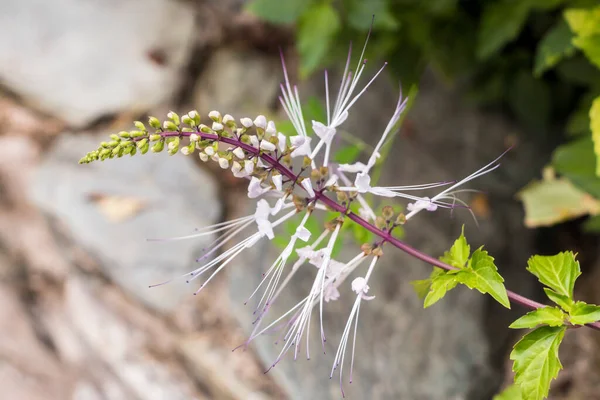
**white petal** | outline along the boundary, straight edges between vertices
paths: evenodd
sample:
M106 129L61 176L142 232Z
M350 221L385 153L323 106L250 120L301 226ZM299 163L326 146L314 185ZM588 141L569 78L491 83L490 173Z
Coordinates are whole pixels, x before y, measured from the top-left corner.
M231 122L235 122L234 117L229 114L225 114L222 120L223 124L227 124Z
M254 121L254 125L259 128L266 129L267 123L266 117L262 115L258 115Z
M258 158L257 163L257 167L262 168L268 168L269 164L268 166L267 164L263 162L262 158Z
M271 208L271 215L276 215L282 208L284 204L286 198L282 197L279 199L278 199L274 207Z
M278 191L282 191L282 175L278 174L279 175L273 175L272 178L273 183Z
M360 294L367 293L369 289L367 282L364 277L357 277L352 281L351 285L352 289L356 294Z
M280 132L277 134L278 138L278 146L280 151L283 152L286 150L287 144L286 139L287 139L285 135Z
M258 178L254 177L252 177L248 187L248 197L251 198L256 198L270 190L270 187L265 187L267 188L262 187L261 182Z
M312 184L310 179L304 179L301 183L302 185L306 190L310 198L315 196L315 193L312 187Z
M246 160L244 165L244 169L248 175L252 174L254 171L254 164L252 161L248 160Z
M260 147L259 146L259 142L258 138L254 135L250 136L250 141L252 146L256 148Z
M269 121L266 128L266 133L272 135L273 135L276 133L276 129L275 124L273 121Z
M267 151L274 151L276 148L275 144L274 144L267 140L262 140L260 143L260 148Z
M245 158L245 154L242 148L238 147L237 148L233 150L233 154L238 158L240 159L244 159Z
M298 227L295 234L299 239L305 242L307 242L310 238L311 234L309 230L307 228L303 227Z
M370 177L367 173L361 172L356 175L355 182L355 188L356 186L358 192L363 193L368 192L370 188Z
M316 135L320 138L326 143L330 143L334 136L336 132L335 128L329 127L318 121L313 120L312 123L312 127Z
M252 119L245 117L240 119L241 124L246 128L249 128L253 126L253 122Z
M222 169L228 169L229 167L229 161L225 158L219 158L219 164Z
M357 163L349 164L340 164L338 168L340 170L344 172L354 173L358 173L363 171L367 166L364 163L360 162L355 162Z
M336 127L342 124L348 117L348 111L344 111L344 112L337 116L335 120L334 120L332 124L335 128Z
M222 131L224 128L222 124L217 122L213 122L212 127L213 130L216 131Z

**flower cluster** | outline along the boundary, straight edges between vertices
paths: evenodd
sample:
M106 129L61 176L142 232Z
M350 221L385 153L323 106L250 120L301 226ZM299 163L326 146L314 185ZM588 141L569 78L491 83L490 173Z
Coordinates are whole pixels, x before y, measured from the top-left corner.
M285 247L263 274L262 280L250 297L256 304L254 329L244 346L263 333L280 330L283 343L280 353L272 367L291 350L297 358L302 341L306 343L306 356L310 358L309 329L313 311L318 313L322 346L325 350L325 328L323 324L323 310L326 303L338 300L344 287L354 293L355 299L334 358L331 374L339 367L341 385L348 344L352 345L349 363L351 376L359 313L362 302L377 299L368 284L387 242L414 255L419 253L393 236L394 228L404 224L423 210L433 212L441 208L469 207L455 195L464 190L460 186L499 167L496 160L459 181L397 186L373 186L370 173L380 157L380 152L392 132L396 129L407 102L401 95L391 117L366 163L335 165L330 162L333 139L355 103L382 71L385 65L363 86L359 84L366 66L364 48L354 71L350 68L351 56L350 50L335 102L331 108L328 77L325 72L327 120L312 122L312 136L307 129L297 87L292 85L283 62L285 82L281 85L281 105L296 131L291 135L279 132L274 122L261 115L254 118L237 118L215 111L209 112L209 124L202 124L199 113L193 110L181 117L171 111L164 123L151 116L148 122L149 128L142 122L135 122L135 130L112 135L110 140L81 159L82 163L140 153L167 151L171 156L179 152L187 156L197 153L202 162L215 161L224 169L230 169L234 176L248 180L248 198L258 199L254 214L213 225L181 239L219 234L211 247L197 260L201 265L183 278L190 282L203 278L197 293L240 254L260 241L274 239L276 227L296 216L299 222ZM265 322L271 306L304 264L316 269L311 289L304 298L287 312L269 323ZM378 236L378 242L363 244L355 256L347 261L333 260L331 251L339 240L342 224L354 222ZM395 213L392 207L384 207L379 216L364 198L365 193L388 198L397 197L408 200L406 215ZM335 211L339 216L327 222L315 239L306 227L308 220L324 210ZM433 196L420 196L421 191L444 188ZM354 214L349 207L355 203L360 204L360 211ZM298 259L292 264L294 252Z

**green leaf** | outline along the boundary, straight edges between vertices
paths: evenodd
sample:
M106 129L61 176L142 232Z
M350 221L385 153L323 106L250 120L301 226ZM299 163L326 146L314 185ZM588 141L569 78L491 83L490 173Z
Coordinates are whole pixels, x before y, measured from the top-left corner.
M520 386L523 400L540 400L547 397L549 391L550 383L557 375L562 366L558 356L558 350L565 333L566 327L546 327L538 328L524 336L515 346L510 355L510 359L514 361L513 368L512 368L515 373L515 383Z
M574 46L580 49L585 55L590 62L600 68L600 34L585 37L581 36L573 38L572 42Z
M371 0L367 1L361 0L348 0L345 4L348 8L348 16L347 14L348 24L355 29L365 31L369 29L372 21L375 28L381 28L384 30L395 30L400 26L394 15L389 9L390 3L386 0ZM374 22L372 18L373 14L375 17Z
M491 3L485 9L481 20L478 38L477 53L477 57L482 60L486 59L497 53L508 43L515 39L524 26L526 20L530 10L529 4L525 1L505 0Z
M338 14L331 4L327 3L320 3L312 6L304 13L300 21L297 33L297 45L301 58L301 62L300 69L301 75L306 76L312 72L321 62L330 49L331 43L334 36L340 31L341 27L340 19ZM282 2L284 3L288 0Z
M596 175L600 177L600 95L593 102L589 113L590 121L590 128L592 132L592 138L594 145L594 150L596 158ZM600 49L600 40L598 46ZM599 54L600 56L600 50L598 50Z
M470 252L470 247L468 244L464 235L464 224L462 229L461 234L458 239L457 238L449 251L445 252L443 256L440 257L440 260L447 264L451 265L457 268L464 268L468 260Z
M561 20L556 24L547 32L538 45L536 52L534 71L534 76L539 76L547 70L555 65L564 58L572 56L575 52L575 48L572 43L573 35L565 20Z
M445 294L456 286L458 282L456 280L455 274L449 273L439 268L434 268L430 278L431 283L429 291L425 297L424 304L424 308L427 308L434 304L438 301L445 296Z
M583 226L584 231L588 233L600 233L600 216L589 217L584 223Z
M461 270L456 273L456 280L472 289L476 289L484 294L490 294L496 300L505 307L510 309L510 304L504 284L504 279L500 276L494 263L494 258L488 255L488 253L480 247L473 254L469 263L469 267Z
M344 164L353 163L357 159L361 152L361 149L356 145L347 145L335 152L334 160L340 164Z
M600 198L600 179L596 174L596 157L594 153L594 145L590 137L585 137L565 145L559 146L553 154L552 165L557 171L578 187L596 198Z
M549 299L561 307L561 308L569 313L573 305L573 300L567 296L559 294L552 290L548 288L544 288L544 291Z
M546 256L534 255L528 261L528 265L527 270L536 276L541 283L547 286L562 296L566 296L571 299L573 298L573 290L576 279L581 273L579 264L572 252L562 252L553 256Z
M513 384L509 386L505 389L499 394L495 396L494 396L493 400L522 400L521 389L518 385Z
M600 6L588 9L577 9L579 8L568 9L564 11L564 17L568 23L572 31L576 33L578 36L587 37L600 33Z
M518 197L522 200L525 211L525 225L530 228L544 226L549 226L589 214L594 214L600 211L600 202L576 187L568 180L564 178L558 179L548 179L540 181L535 181L529 184L518 193Z
M578 301L574 305L570 313L570 322L576 325L583 325L594 322L600 321L600 306L585 303L585 302Z
M424 299L427 295L430 289L431 285L431 279L426 279L422 280L418 280L412 281L410 283L413 287L415 291L420 299Z
M515 321L508 328L517 329L535 328L539 325L558 326L563 326L567 316L561 309L555 307L542 307L526 314Z
M246 10L259 17L264 20L274 23L286 24L295 22L305 11L310 6L311 2L310 0L254 0L246 6Z

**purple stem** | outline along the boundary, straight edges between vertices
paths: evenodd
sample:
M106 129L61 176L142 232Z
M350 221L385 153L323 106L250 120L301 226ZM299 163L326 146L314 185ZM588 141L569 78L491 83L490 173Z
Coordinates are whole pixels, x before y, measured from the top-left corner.
M329 207L343 214L354 222L373 233L392 245L414 257L430 264L448 271L458 269L424 253L414 248L393 236L388 232L379 229L358 215L350 211L345 207L323 194L323 191L315 191L315 199L320 201ZM199 132L194 132L204 139L219 141L231 145L239 147L249 153L262 158L266 162L270 164L282 174L294 182L300 177L282 164L275 158L268 154L264 154L258 149L242 142L236 138L231 138L221 137L215 134L211 134ZM544 307L545 305L525 297L507 289L507 295L511 302L533 310ZM162 132L161 135L165 137L182 136L188 136L192 133L184 132ZM585 325L593 329L600 330L600 321Z

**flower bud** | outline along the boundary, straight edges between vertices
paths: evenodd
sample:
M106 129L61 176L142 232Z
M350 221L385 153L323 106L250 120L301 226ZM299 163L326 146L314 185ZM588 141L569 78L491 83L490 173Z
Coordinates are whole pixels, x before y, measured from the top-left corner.
M225 158L219 158L218 163L219 161L219 165L222 169L226 169L229 168L229 161Z
M254 125L258 128L265 130L267 126L267 121L265 116L262 115L258 115L254 121Z
M199 152L199 157L203 162L207 162L209 158L209 157L206 153L202 152Z
M146 128L144 124L140 121L134 121L134 125L138 130L142 131L146 131Z
M220 113L220 112L214 110L208 113L209 118L213 120L214 122L219 123L222 121L222 117Z
M260 143L260 148L263 150L271 152L271 151L275 151L276 147L275 144L272 143L267 140L262 140Z
M244 159L245 158L245 154L243 149L239 147L238 147L233 150L233 154L238 158L240 159Z
M167 114L167 117L176 125L180 125L180 120L179 116L175 112L171 111Z
M393 217L394 215L394 211L392 206L386 205L388 206L384 206L382 210L382 214L383 218L385 218L386 221L390 221Z
M161 124L159 120L155 117L150 116L148 120L150 126L155 129L159 129L161 126Z
M188 112L188 116L193 120L195 126L198 126L200 123L200 117L199 113L195 110L191 110L193 111Z
M248 128L252 127L253 126L253 122L252 119L245 117L240 119L240 123L241 123L243 127Z
M166 131L170 131L175 132L173 131L178 131L178 127L174 122L170 121L164 121L163 124L163 129Z

